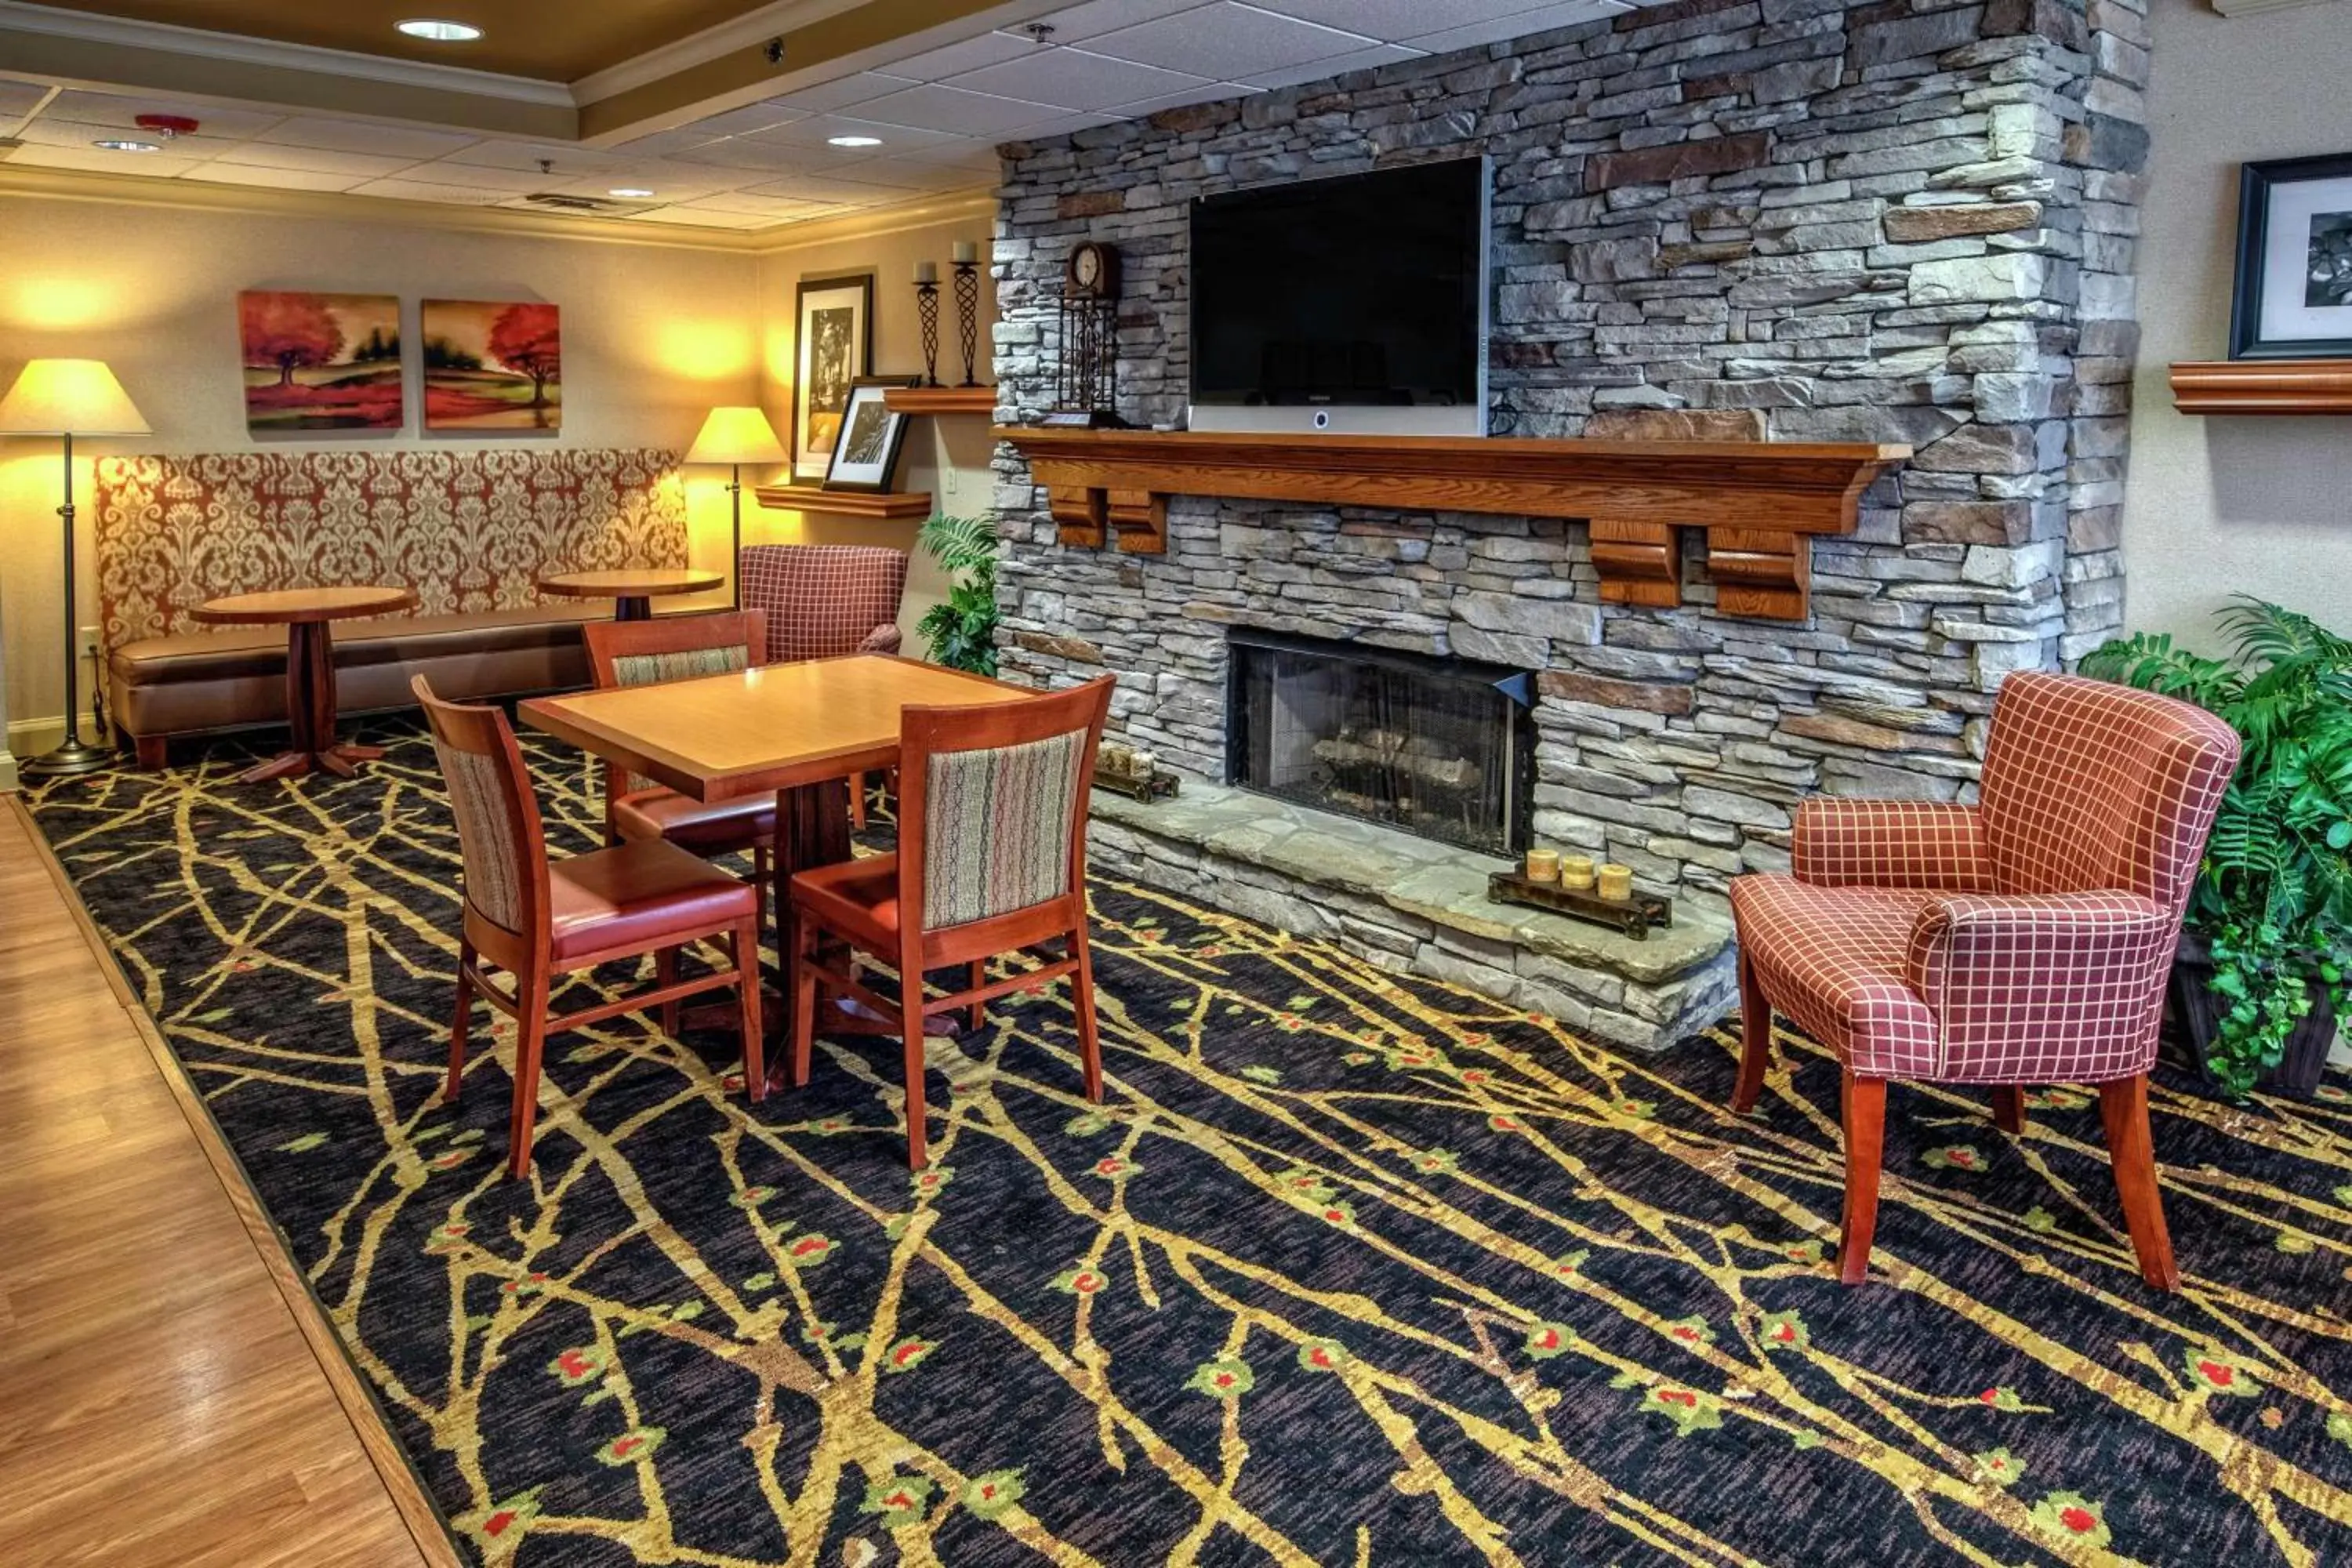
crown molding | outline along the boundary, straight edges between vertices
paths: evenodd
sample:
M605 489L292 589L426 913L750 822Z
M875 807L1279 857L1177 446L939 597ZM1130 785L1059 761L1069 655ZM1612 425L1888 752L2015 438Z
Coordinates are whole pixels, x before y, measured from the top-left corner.
M583 106L641 88L709 62L711 58L740 49L755 47L808 24L855 7L864 0L776 0L759 9L647 51L628 61L583 77L571 84L573 101Z
M273 68L360 79L394 86L504 100L544 107L577 108L578 100L564 83L103 15L28 4L22 0L0 0L0 30L36 34L121 48L134 48Z
M931 196L860 213L752 231L700 231L627 220L558 216L507 207L469 207L331 193L283 191L149 176L19 168L0 163L0 199L36 199L383 226L411 229L736 254L757 258L857 238L870 238L954 222L994 218L994 195L978 191Z

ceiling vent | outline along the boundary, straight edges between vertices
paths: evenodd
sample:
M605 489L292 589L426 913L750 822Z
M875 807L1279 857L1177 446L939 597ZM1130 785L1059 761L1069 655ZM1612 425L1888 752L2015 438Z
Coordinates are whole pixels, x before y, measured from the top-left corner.
M650 210L660 204L643 200L621 200L572 193L544 192L531 194L523 198L525 204L540 209L583 216L624 216Z

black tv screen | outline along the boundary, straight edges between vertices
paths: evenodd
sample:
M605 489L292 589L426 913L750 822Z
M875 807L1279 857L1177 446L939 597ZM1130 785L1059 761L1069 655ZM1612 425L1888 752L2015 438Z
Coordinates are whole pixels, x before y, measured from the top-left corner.
M1201 405L1483 408L1488 168L1484 157L1424 163L1361 174L1305 180L1200 198L1192 205L1191 359L1192 402Z

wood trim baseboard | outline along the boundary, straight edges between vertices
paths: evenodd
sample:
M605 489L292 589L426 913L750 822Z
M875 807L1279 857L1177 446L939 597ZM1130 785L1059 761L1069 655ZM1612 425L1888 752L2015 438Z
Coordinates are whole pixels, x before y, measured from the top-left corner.
M236 1153L143 1005L132 992L110 950L20 795L9 795L4 808L16 814L99 965L107 984L146 1047L310 1351L425 1563L432 1568L466 1568L448 1523L383 1417L381 1409L266 1210Z

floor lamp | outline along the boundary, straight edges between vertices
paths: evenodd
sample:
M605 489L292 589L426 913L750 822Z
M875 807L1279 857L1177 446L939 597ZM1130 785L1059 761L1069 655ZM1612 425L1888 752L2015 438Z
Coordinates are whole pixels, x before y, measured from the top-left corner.
M757 407L724 406L713 408L684 460L689 464L730 466L731 542L729 577L735 607L741 606L740 574L741 468L746 465L778 465L786 461L786 454L763 412Z
M82 774L110 765L107 749L83 745L79 734L78 605L76 587L73 441L76 436L147 435L151 428L103 362L79 359L37 359L28 363L0 405L0 435L51 436L62 438L63 500L57 511L62 521L64 585L65 697L65 741L58 749L24 763L22 772L36 777Z

